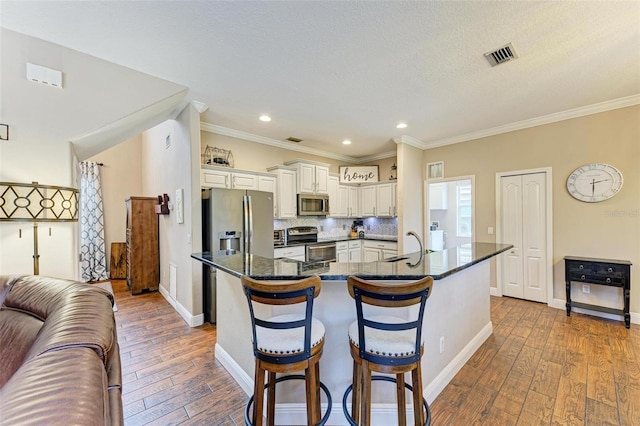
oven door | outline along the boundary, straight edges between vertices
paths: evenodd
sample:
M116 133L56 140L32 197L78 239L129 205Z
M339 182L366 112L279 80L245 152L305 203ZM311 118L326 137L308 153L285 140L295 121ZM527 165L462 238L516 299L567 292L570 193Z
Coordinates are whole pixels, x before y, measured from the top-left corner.
M306 261L309 262L336 261L336 243L334 242L332 243L328 243L310 244L306 246Z

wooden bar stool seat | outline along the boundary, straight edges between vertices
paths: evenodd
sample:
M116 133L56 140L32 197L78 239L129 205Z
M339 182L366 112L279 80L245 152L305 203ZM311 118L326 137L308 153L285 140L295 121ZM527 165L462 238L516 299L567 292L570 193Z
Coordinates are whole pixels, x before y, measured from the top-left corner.
M250 398L245 409L245 424L250 425L263 425L264 390L267 389L267 425L273 425L275 421L275 384L286 380L297 379L305 380L306 387L307 425L324 425L329 417L332 405L330 392L320 380L319 371L319 362L324 344L325 328L322 322L312 317L314 299L320 293L321 281L318 276L309 277L301 280L282 282L259 281L243 275L241 279L248 302L252 325L252 339L255 362L254 393ZM300 314L282 314L263 319L256 317L254 304L273 305L284 305L303 304L304 312ZM325 393L328 403L325 415L321 418L320 389ZM304 370L304 375L287 375L276 378L276 373L290 373ZM265 374L269 375L265 385Z
M418 426L429 425L431 420L429 407L422 394L421 359L423 353L422 326L425 306L433 285L433 277L426 277L417 281L403 284L370 282L350 275L347 281L349 293L355 299L357 318L349 327L350 352L353 359L353 378L343 397L343 411L351 425L371 425L371 381L382 380L396 383L396 389L398 424L404 426L406 422L405 388L412 391L413 399L414 425ZM412 311L411 320L401 316L396 312L371 314L366 305L385 308L407 308L414 305L419 305L416 313ZM405 384L404 373L411 373L413 385ZM373 376L372 372L395 375L395 378L386 376ZM351 414L346 403L351 392ZM394 311L394 309L384 309L384 311Z

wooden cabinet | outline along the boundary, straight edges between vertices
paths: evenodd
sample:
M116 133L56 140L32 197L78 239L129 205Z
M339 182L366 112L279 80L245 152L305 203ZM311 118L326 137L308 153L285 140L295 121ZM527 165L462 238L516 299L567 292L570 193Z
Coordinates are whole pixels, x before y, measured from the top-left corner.
M132 294L138 294L145 290L158 290L159 280L159 250L158 227L158 218L154 207L158 199L154 197L131 197L126 200L126 268L127 282Z

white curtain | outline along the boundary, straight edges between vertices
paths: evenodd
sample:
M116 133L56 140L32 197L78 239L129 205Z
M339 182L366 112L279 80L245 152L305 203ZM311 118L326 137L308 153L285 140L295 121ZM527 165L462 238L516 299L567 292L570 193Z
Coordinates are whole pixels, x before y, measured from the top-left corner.
M81 257L80 261L82 279L86 281L96 281L108 279L106 264L106 255L104 233L104 213L100 180L99 165L95 162L80 162L81 176L80 183L81 188L80 195L80 226L81 236L80 249Z

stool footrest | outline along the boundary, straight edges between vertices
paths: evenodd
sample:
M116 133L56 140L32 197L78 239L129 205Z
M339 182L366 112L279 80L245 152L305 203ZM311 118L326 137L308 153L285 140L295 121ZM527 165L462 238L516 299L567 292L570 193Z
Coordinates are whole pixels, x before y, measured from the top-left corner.
M318 383L320 387L324 393L327 399L327 409L324 415L320 421L316 426L321 426L325 425L329 418L331 412L332 404L332 400L331 395L326 385L321 382ZM254 426L250 419L250 409L253 403L255 395L251 395L246 405L245 409L244 418L246 426ZM276 384L284 381L291 380L306 380L305 376L297 374L295 375L287 375L279 377L275 381ZM267 389L269 383L264 385L264 389Z
M342 402L343 412L347 420L351 426L359 426L353 419L347 408L347 403L348 397L352 390L353 385L349 385L345 392L343 396ZM426 400L423 397L423 407L425 408L426 414L424 426L429 426L431 423L431 416L430 409ZM372 381L386 381L396 383L396 378L392 377L382 376L378 376L372 375L371 378ZM405 382L403 386L413 392L413 387ZM414 410L416 409L414 406Z

